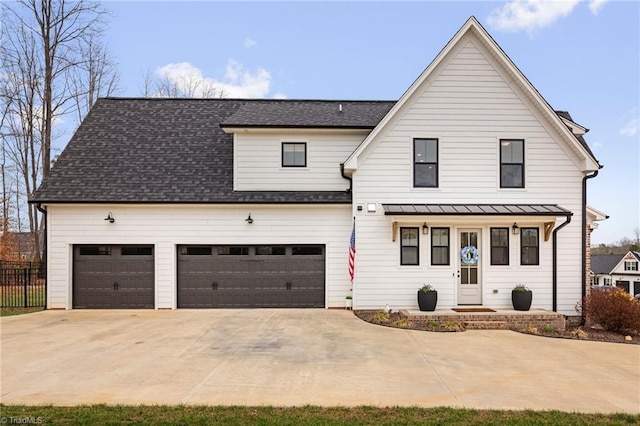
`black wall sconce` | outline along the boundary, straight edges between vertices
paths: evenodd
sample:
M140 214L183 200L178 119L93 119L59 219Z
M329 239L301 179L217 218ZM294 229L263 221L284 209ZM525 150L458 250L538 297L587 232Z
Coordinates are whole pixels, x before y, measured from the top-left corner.
M422 226L422 233L426 235L427 234L429 233L429 228L426 222L424 222Z
M512 231L513 235L518 235L519 233L519 226L514 221L514 224L512 226Z
M248 224L252 224L254 220L252 218L250 212L248 216L245 220Z
M115 218L113 216L111 212L108 212L108 216L103 220L110 222L108 223L113 223L115 222Z

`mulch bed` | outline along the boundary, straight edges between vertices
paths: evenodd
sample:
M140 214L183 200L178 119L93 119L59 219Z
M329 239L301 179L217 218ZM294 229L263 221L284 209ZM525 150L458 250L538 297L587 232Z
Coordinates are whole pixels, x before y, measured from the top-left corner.
M387 314L379 310L354 310L353 313L362 320L374 324L389 327L416 330L438 332L458 332L465 331L464 324L454 320L447 322L440 322L432 320L409 320L409 318L398 312L394 312ZM640 332L634 331L628 333L622 334L606 331L597 326L568 326L565 331L546 331L539 329L515 330L514 331L546 337L593 341L629 344L640 344ZM626 336L630 336L632 340L626 340Z

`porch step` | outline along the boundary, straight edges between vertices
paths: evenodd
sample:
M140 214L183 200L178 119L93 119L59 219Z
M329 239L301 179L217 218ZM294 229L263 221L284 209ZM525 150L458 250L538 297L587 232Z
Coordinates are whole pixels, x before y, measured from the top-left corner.
M485 330L505 330L510 328L507 321L479 321L473 320L471 321L464 321L464 325L466 329Z

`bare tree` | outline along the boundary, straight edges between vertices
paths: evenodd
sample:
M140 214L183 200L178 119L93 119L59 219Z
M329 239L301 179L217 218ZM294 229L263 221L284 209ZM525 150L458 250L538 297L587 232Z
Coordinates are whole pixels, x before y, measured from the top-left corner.
M197 75L189 74L171 77L166 76L160 77L155 77L149 70L143 75L142 96L149 97L180 98L222 98L226 96L225 91L219 87L212 81L204 79Z
M48 174L51 164L52 142L56 136L54 125L57 119L73 112L80 122L99 96L112 94L118 88L118 78L115 63L108 54L101 41L106 13L99 2L87 0L17 0L0 3L0 40L0 103L3 119L1 129L2 141L6 148L7 159L11 160L22 177L22 185L17 186L23 193L17 208L34 192L43 177ZM39 216L35 205L27 206L30 228L34 238L34 245L39 253Z

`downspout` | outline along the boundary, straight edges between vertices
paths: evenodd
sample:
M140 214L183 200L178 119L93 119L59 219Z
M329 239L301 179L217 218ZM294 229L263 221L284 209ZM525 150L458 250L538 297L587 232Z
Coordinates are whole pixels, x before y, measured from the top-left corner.
M345 179L349 181L349 187L345 192L349 193L352 192L353 183L352 179L353 178L346 175L344 169L344 163L342 163L341 162L340 167L341 176Z
M36 205L37 210L43 214L43 222L44 224L42 232L43 232L43 246L42 248L43 252L43 256L42 261L45 266L44 270L45 290L45 311L47 308L48 300L47 296L48 286L48 268L47 261L48 257L47 255L48 251L47 244L48 240L47 235L47 210L43 208L41 204Z
M552 243L552 255L553 259L552 272L552 294L553 292L552 308L553 312L557 312L557 232L567 225L571 222L571 217L574 213L571 213L566 216L566 221L556 228L555 228L553 232Z
M582 301L584 301L586 294L586 289L588 284L587 280L586 261L586 251L587 215L586 208L587 210L587 180L594 178L598 175L599 171L595 171L590 175L586 174L582 180L582 245L581 243L582 251L582 272L583 276L582 291ZM581 308L581 325L584 325L586 319Z

